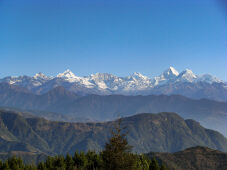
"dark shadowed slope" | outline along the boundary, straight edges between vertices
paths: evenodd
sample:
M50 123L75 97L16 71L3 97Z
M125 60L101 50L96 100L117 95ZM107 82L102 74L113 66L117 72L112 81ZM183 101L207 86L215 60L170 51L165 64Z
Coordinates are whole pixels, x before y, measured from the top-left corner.
M151 158L155 157L157 159L164 164L167 165L168 168L172 169L174 168L178 170L184 170L188 169L193 170L226 170L227 168L227 153L222 152L205 147L194 147L192 148L186 149L186 150L174 153L150 153L147 155Z

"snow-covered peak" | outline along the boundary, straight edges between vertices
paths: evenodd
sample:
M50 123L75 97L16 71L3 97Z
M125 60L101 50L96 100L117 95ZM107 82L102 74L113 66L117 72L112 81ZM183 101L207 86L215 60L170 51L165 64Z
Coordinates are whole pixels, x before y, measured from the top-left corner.
M72 72L68 69L62 73L59 73L57 76L57 78L60 78L72 83L77 82L82 80L80 79L84 79L79 77L78 77Z
M135 78L138 79L147 80L148 78L149 77L145 76L138 72L135 72L130 76Z
M162 85L168 83L170 81L174 81L177 77L179 74L177 70L173 67L170 66L170 67L163 72L160 76L156 77L154 77L152 81L154 86Z
M171 79L175 78L179 75L178 71L174 68L170 66L167 70L165 70L161 76L166 79Z
M79 77L75 76L75 74L68 69L62 73L60 73L56 76L59 78L72 79L78 78Z
M83 94L88 88L88 92L95 95L98 91L102 94L147 94L152 88L167 87L172 86L187 82L194 83L200 82L209 83L222 83L225 88L227 88L227 84L217 78L212 76L208 74L202 75L195 75L191 70L187 69L183 71L179 74L177 70L172 67L170 67L160 75L156 77L152 78L145 76L140 73L136 72L128 76L124 77L119 77L112 74L106 73L99 73L93 74L89 76L79 77L77 76L68 69L62 73L60 73L55 77L51 77L47 76L42 73L37 73L34 77L25 76L11 77L7 77L0 79L0 83L4 82L24 87L30 90L34 90L38 93L57 86L63 86L68 89L74 91L82 89Z
M213 83L219 83L223 82L223 81L214 76L213 76L209 74L206 74L199 76L197 81L204 82L212 84Z
M118 79L119 78L111 74L107 73L97 73L95 74L91 74L88 78L89 81L94 84L100 89L105 89L110 88L110 87L114 81Z
M168 73L171 74L178 76L179 74L179 73L174 67L170 66L168 70Z
M185 75L189 75L195 78L198 77L191 71L193 70L187 69L186 69L180 73L179 76L183 75L181 76Z
M179 74L177 79L179 79L176 81L182 81L183 82L184 81L193 82L197 77L191 70L187 69L186 69Z
M32 77L35 79L49 79L47 76L40 72L34 75L36 76Z
M90 80L103 81L110 80L118 78L117 77L111 74L107 73L98 73L94 74L91 74L89 77Z

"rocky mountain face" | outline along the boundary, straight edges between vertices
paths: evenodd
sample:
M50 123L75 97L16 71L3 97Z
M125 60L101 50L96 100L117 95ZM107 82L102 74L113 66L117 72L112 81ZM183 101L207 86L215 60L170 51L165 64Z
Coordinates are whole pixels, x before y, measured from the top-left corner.
M0 83L7 83L12 85L16 85L24 88L36 94L41 94L45 93L54 88L61 86L72 92L82 95L94 94L103 95L119 94L122 95L139 95L162 94L179 94L198 99L201 98L206 98L218 100L223 101L227 101L227 84L215 77L208 74L202 75L198 75L194 74L191 70L187 69L180 73L172 67L170 67L159 76L152 78L150 78L139 73L133 73L132 75L125 77L118 77L114 75L106 73L99 73L93 74L89 76L81 77L77 76L69 70L59 74L55 77L48 77L41 73L39 73L32 77L27 76L11 77L7 77L0 79Z
M186 149L186 150L174 153L150 153L147 155L151 158L155 157L158 161L163 163L164 164L170 169L185 170L185 169L196 170L209 170L207 169L214 170L226 170L227 168L227 153L222 152L205 147L196 146L198 147L194 147Z
M93 150L100 151L111 135L111 130L116 122L114 121L99 123L78 123L56 122L46 120L42 118L25 118L13 112L4 111L0 111L0 151L5 153L15 151L15 152L42 153L47 155L60 154L64 154L68 153L72 154L76 151L82 151ZM175 152L190 147L199 145L208 147L222 151L227 151L227 139L218 132L203 128L198 122L191 120L185 120L176 114L174 113L161 113L157 114L141 114L124 118L122 120L122 127L126 127L125 131L129 131L127 137L130 145L134 146L133 151L139 153L147 153L151 151L158 152Z
M97 95L79 96L74 93L68 91L62 87L57 87L46 93L41 95L36 95L16 86L7 84L0 84L0 106L5 107L16 108L14 110L29 111L34 115L44 117L51 120L75 122L86 121L102 121L113 120L120 116L129 116L141 113L175 112L180 114L184 118L197 120L205 127L217 130L227 136L226 128L227 116L227 103L204 99L197 100L177 95L173 95L169 96L163 95L135 96L109 95L103 96Z

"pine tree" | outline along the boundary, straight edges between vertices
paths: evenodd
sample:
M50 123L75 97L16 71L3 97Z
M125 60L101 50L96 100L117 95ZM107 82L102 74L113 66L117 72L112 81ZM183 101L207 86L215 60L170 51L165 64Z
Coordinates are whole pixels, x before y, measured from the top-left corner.
M132 148L133 147L129 146L126 138L126 133L123 133L122 130L123 130L121 127L121 120L120 118L117 124L116 124L114 129L112 131L112 136L109 140L109 142L105 144L105 146L104 150L102 154L103 159L104 169L113 170L131 170L136 169L136 157L132 154L130 152Z
M64 156L57 156L56 158L55 156L54 165L55 169L58 169L56 168L63 170L67 169L66 168Z
M143 155L139 155L137 159L137 169L140 170L149 170L150 160L151 159L147 158L142 154Z
M75 164L77 168L85 169L85 167L86 167L88 162L85 154L83 153L85 152L80 152L80 154L77 152L75 152L73 159Z
M0 159L0 169L3 169L3 163Z
M37 170L37 169L36 165L25 165L25 166L24 170ZM44 170L46 169L41 169Z
M44 162L40 162L38 165L37 169L40 170L47 170L46 164Z
M74 164L74 162L71 155L67 154L65 160L66 168L67 170L71 170L75 169Z
M8 164L11 169L15 170L19 170L24 169L24 164L21 158L18 158L14 156L13 157L8 159Z
M6 170L11 170L10 166L9 168L8 160L3 163L3 168L1 169Z
M159 165L156 159L154 158L153 158L151 163L150 166L149 170L160 170Z
M54 158L49 156L48 157L45 163L46 168L50 170L54 169Z
M167 169L163 164L160 169L161 170L167 170Z

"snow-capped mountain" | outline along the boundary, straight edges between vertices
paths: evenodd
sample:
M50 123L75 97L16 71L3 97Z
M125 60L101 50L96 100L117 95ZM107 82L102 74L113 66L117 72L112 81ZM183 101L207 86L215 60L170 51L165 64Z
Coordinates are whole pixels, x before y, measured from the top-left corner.
M197 78L197 77L191 70L187 69L183 71L177 76L177 77L176 81L181 82L194 82Z
M163 72L160 76L154 78L153 83L154 86L162 85L175 80L179 74L177 70L175 68L171 67L168 68L168 69Z
M58 74L55 79L60 79L64 81L62 82L66 82L74 84L77 83L78 85L78 83L87 88L91 88L94 87L94 84L90 83L88 79L89 78L84 77L80 77L76 76L73 72L68 69L65 72L61 73Z
M201 82L206 82L212 84L213 82L218 83L222 83L223 81L219 79L218 78L213 76L209 74L205 74L203 75L198 77L196 81Z
M165 70L161 76L162 78L167 79L172 79L176 78L179 74L177 70L175 68L171 67L169 67L166 71Z
M79 79L79 77L75 76L76 75L69 70L68 68L65 72L61 73L58 74L57 77L60 78L64 79L70 82L73 82Z
M15 85L27 88L29 90L31 90L37 87L41 86L52 79L52 77L49 77L45 75L42 73L36 73L38 74L34 74L36 75L32 77L26 76L21 76L15 77L17 76L12 76L6 77L2 79L0 79L0 83L2 82L7 83L13 85Z
M33 76L34 79L39 80L43 80L44 81L49 80L52 78L50 77L49 77L40 72L36 74L34 75L36 76Z
M214 89L221 88L222 92L223 90L227 90L225 83L219 79L213 76L208 74L202 75L198 75L194 74L191 70L187 69L179 73L175 68L170 67L157 77L151 78L148 77L136 72L129 76L123 77L119 77L111 74L105 73L99 73L93 74L89 76L80 77L75 75L72 71L68 70L62 73L60 73L55 77L51 77L47 76L42 73L37 73L34 77L25 76L11 77L7 77L0 79L0 83L2 82L14 85L20 86L27 89L36 94L41 94L46 92L58 86L62 86L68 90L75 92L79 94L100 94L105 95L114 94L133 95L164 94L183 94L182 90L184 91L190 89L194 92L198 91L206 91L207 94L209 90L203 90L206 88L213 89L210 87L216 85ZM190 95L190 92L185 93ZM222 93L218 91L218 93Z

